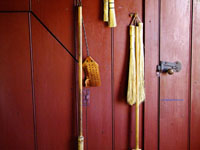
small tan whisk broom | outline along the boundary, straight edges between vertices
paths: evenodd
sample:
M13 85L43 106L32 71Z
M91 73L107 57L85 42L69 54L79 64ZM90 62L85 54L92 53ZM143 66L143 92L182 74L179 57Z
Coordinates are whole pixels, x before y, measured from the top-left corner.
M115 5L114 0L104 0L104 16L103 18L104 22L108 22L108 26L112 28L112 27L116 27L117 25L116 18L115 9Z

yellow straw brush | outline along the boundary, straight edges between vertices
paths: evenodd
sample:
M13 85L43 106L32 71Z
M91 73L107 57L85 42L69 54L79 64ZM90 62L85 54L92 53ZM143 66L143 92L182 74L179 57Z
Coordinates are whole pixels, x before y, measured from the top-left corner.
M115 11L115 7L114 0L109 0L109 17L108 26L111 27L116 27L117 25Z
M103 18L104 22L108 22L109 20L108 11L109 13L109 5L108 0L104 0L104 17Z
M135 59L136 61L135 56L135 27L134 25L130 25L129 29L130 31L129 30L130 38L130 55L129 66L128 83L127 100L128 104L132 105L135 104L137 96L136 98L136 64Z

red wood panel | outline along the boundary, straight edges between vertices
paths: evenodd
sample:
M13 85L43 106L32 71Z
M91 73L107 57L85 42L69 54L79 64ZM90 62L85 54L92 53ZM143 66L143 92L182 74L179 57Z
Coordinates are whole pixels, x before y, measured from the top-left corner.
M166 74L161 74L160 87L160 142L160 149L163 150L176 149L187 150L189 145L188 144L188 113L189 93L190 79L189 81L190 63L190 40L189 42L190 34L190 1L174 0L170 0L166 1L161 1L161 22L160 45L161 43L160 52L160 59L163 61L168 61L172 62L179 61L182 63L182 71L171 76ZM170 98L170 101L166 100Z
M0 14L0 21L1 19L0 28L0 34L1 32L0 41L1 44L0 49L0 111L0 150L21 149L34 149L34 138L33 123L32 100L32 96L30 59L29 40L28 18L27 14L7 14L3 13L5 14Z
M193 29L192 36L193 34L192 41L192 76L191 85L192 83L191 92L191 133L191 137L190 144L191 142L190 149L192 150L196 150L200 149L200 145L199 141L200 137L200 127L199 129L200 121L200 99L199 101L200 93L200 80L199 76L200 72L200 68L199 66L200 62L199 57L200 59L200 49L199 51L200 45L199 37L200 33L200 1L198 0L194 0L193 5Z
M38 144L38 148L47 150L56 149L62 150L71 149L77 149L77 144L76 113L75 88L75 74L74 61L70 55L53 39L50 35L39 23L33 16L32 18L33 49L34 71L35 87L36 109L37 126ZM72 50L74 41L73 38L73 30L72 30L63 36L68 44L68 48ZM54 22L49 13L49 18L58 30L57 26L60 26L60 23L54 23ZM68 20L68 26L73 25L73 20ZM66 32L67 27L65 28L61 27Z
M61 0L57 1L41 0L40 1L36 0L32 0L32 9L33 11L45 24L58 38L71 52L71 53L75 54L74 50L71 48L74 43L72 42L74 41L69 42L68 38L72 38L74 37L73 32L74 32L73 11L74 7L73 6L73 1L75 0Z
M114 94L115 116L115 149L118 150L125 150L136 147L135 146L135 106L131 107L126 103L127 99L126 98L127 94L128 76L129 54L129 30L128 26L130 22L131 18L129 17L129 13L138 13L140 18L142 19L142 0L136 1L130 0L126 0L128 1L115 1L116 5L115 6L116 10L117 22L117 26L114 30ZM139 108L141 108L140 115L140 130L142 130L142 107ZM142 147L142 132L140 132L140 147Z
M144 115L144 149L147 150L157 150L158 148L158 78L156 75L156 65L158 64L159 56L159 18L158 1L156 0L146 0L145 3L145 56L145 85L146 95Z
M112 112L111 89L111 44L110 29L102 22L103 13L99 13L103 10L101 3L98 1L88 0L83 2L83 15L87 36L90 51L90 55L96 60L99 65L100 69L101 83L102 83L100 87L90 88L91 95L90 99L90 103L87 109L87 138L88 136L87 146L88 150L112 150ZM86 57L86 49L84 44L83 46L83 53ZM85 43L84 38L82 43Z
M29 0L1 0L0 3L0 11L20 11L29 10Z

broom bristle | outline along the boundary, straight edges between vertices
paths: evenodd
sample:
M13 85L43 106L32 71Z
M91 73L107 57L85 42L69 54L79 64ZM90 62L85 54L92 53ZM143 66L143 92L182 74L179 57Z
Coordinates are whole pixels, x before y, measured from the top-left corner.
M117 25L116 20L115 9L114 0L109 0L109 22L108 23L109 27L116 27Z
M109 11L108 0L104 0L104 19L103 17L104 22L108 22L109 21L108 14Z

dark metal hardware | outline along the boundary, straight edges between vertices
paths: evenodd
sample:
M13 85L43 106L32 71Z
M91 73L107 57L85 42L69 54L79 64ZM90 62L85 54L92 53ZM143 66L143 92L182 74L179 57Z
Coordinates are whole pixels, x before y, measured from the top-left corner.
M89 88L85 88L82 90L83 94L82 97L83 95L83 106L88 106L90 102L90 89Z
M180 71L182 66L180 62L176 61L177 62L170 62L160 61L159 65L157 65L157 74L159 75L161 73L168 73L170 75L174 74L174 72L179 72Z

